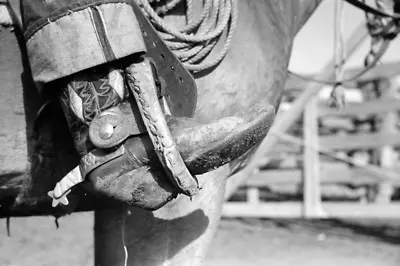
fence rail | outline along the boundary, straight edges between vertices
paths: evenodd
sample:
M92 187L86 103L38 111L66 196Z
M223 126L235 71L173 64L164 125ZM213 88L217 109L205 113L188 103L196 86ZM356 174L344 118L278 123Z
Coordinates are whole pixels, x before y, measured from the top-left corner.
M303 83L304 89L295 88L300 93L285 111L279 114L268 134L245 169L232 177L228 184L226 199L230 199L224 204L223 213L224 217L294 217L317 218L346 217L373 218L379 217L400 218L400 201L392 201L396 196L396 190L400 185L400 173L395 170L400 168L399 155L396 149L400 149L400 133L397 129L399 124L400 101L395 97L400 84L391 81L396 80L396 72L392 72L388 78L383 72L376 76L374 81L369 83L364 80L356 86L378 86L381 95L363 102L350 104L339 110L323 106L318 97L321 86L317 84ZM355 52L364 39L366 32L362 29L353 35L346 45L349 49L349 53ZM320 79L328 79L333 76L333 59L324 69ZM275 164L275 169L260 168L260 160L267 164ZM383 89L378 80L389 80L389 88ZM285 166L290 158L292 162L290 167ZM359 88L359 92L365 93L365 88ZM266 190L269 197L264 196ZM293 92L287 94L293 96Z
M379 158L377 165L366 161L360 162L348 155L342 155L350 151L356 152L363 151L379 152L384 148L394 149L400 147L400 133L396 129L398 119L391 119L389 123L394 124L388 129L387 116L400 110L400 101L394 98L385 98L369 100L363 103L351 104L340 110L327 108L319 105L315 98L305 107L303 119L296 125L303 128L302 134L303 139L284 133L271 132L281 137L276 146L263 154L270 159L263 161L272 162L274 158L276 162L274 169L259 169L251 174L243 183L240 190L234 195L243 197L245 202L229 201L224 206L223 213L225 217L288 217L329 218L333 217L384 218L400 218L400 201L391 202L393 191L388 194L385 202L380 202L376 199L380 192L380 185L384 184L392 190L400 186L400 162L395 158ZM329 126L333 130L342 129L340 134L318 134L324 126L317 123L327 117L349 120L351 130L355 131L352 119L362 116L380 117L382 126L374 132L346 132L337 121ZM262 196L262 191L267 189L276 193L300 197L299 202L289 202L265 201ZM321 198L342 198L341 202L332 202ZM318 153L322 153L329 156L321 157ZM375 193L371 198L371 189ZM291 112L290 108L284 112Z
M323 212L315 216L309 216L308 218L375 218L400 219L400 203L382 204L375 203L365 204L354 202L331 202L327 203L322 203ZM234 203L225 204L223 208L223 216L233 218L245 217L258 218L300 218L304 217L304 205L300 202L289 202L267 203L263 202L258 204L251 203L232 202Z

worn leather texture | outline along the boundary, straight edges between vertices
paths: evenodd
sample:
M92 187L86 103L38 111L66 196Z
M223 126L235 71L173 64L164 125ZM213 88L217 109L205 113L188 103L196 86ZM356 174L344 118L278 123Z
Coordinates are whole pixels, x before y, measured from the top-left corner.
M165 85L165 97L170 109L172 115L176 117L193 117L196 108L197 100L197 85L193 77L184 67L156 32L154 28L137 5L133 4L132 6L138 22L143 34L143 38L147 48L146 56L152 59L157 67L158 77Z

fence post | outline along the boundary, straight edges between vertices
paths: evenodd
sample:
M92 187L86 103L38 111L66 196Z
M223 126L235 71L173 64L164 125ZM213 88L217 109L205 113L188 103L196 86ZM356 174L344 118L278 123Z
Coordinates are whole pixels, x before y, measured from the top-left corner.
M314 96L305 107L303 114L303 133L304 137L303 164L303 218L314 218L321 217L322 213L321 200L320 163L319 152L313 148L319 143L318 117L317 113L318 105L318 97Z
M247 203L254 205L260 204L260 200L259 189L256 187L249 187L251 188L247 188L246 195L247 193Z
M380 183L377 188L377 194L374 201L381 203L390 203L393 190L393 186L392 182L388 180ZM392 146L388 145L384 145L380 150L380 167L390 169L394 167L395 159L395 152ZM397 116L396 112L387 112L383 117L382 127L380 130L381 133L386 134L391 134L396 133L397 129L396 128ZM395 97L397 86L395 81L389 79L389 86L382 97Z
M259 165L258 158L266 155L279 140L279 136L280 132L286 132L289 127L298 119L304 107L308 102L310 98L317 94L321 88L320 84L311 83L306 86L301 94L294 102L290 110L284 113L275 120L268 134L260 144L254 154L252 159L247 166L238 173L229 178L224 199L228 199L246 179L252 176L253 170ZM352 33L350 38L346 41L345 45L347 48L347 56L350 57L357 51L360 46L367 38L369 36L364 23L361 23ZM333 58L325 66L322 70L319 79L331 79L334 75L334 69L335 63Z

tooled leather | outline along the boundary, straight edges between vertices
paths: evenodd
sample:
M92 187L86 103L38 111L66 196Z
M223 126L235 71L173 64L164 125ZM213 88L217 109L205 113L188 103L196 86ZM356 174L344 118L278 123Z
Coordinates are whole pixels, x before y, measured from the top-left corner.
M62 84L60 84L63 88L59 96L61 104L71 132L77 151L82 155L84 155L94 148L88 136L89 124L102 112L118 105L122 100L120 95L113 86L109 79L110 68L107 67L103 68L99 67L98 69L90 69L76 74ZM73 102L71 94L75 94L75 98L79 98L78 103ZM128 92L126 89L124 93ZM80 107L75 105L82 105Z
M64 91L73 90L82 101L82 110L83 122L88 125L89 125L94 118L103 111L115 106L119 104L122 100L111 82L109 75L111 71L117 71L112 69L99 67L95 69L90 69L74 75L74 76L66 85L68 89Z

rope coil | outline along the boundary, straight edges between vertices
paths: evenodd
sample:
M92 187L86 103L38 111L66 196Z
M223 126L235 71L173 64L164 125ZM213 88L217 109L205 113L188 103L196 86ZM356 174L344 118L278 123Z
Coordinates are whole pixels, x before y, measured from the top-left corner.
M196 72L202 71L213 67L220 63L227 53L232 41L233 34L234 34L237 22L238 12L237 0L202 0L202 9L199 18L195 19L193 7L193 0L185 0L186 4L186 26L182 29L176 29L175 25L168 25L162 17L184 0L172 0L161 6L153 8L151 4L158 4L159 1L153 0L136 0L146 15L155 27L158 33L168 46L182 63L189 71ZM213 56L210 55L220 40L224 42L223 47Z

